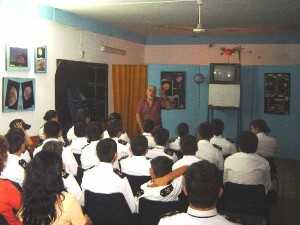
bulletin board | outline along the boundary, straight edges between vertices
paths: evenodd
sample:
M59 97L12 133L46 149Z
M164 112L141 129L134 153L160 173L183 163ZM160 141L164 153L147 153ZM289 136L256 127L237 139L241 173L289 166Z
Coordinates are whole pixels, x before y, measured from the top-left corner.
M264 80L264 112L270 114L275 114L282 115L289 114L290 108L290 73L265 73Z

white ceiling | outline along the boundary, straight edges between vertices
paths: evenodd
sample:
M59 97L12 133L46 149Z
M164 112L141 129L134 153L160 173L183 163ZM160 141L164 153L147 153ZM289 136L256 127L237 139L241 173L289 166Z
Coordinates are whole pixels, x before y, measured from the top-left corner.
M198 14L196 0L40 0L45 4L77 14L81 16L93 19L102 22L110 23L115 26L147 36L150 35L181 35L192 34L192 28L196 26ZM300 32L300 0L203 0L202 15L201 17L202 23L212 34L241 33L257 33L262 34L273 33Z

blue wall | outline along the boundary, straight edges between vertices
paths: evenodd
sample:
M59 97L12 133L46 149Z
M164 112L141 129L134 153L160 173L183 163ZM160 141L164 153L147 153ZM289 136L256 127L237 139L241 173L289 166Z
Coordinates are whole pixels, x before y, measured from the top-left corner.
M260 118L265 119L272 130L272 135L277 137L279 141L281 149L279 156L285 158L300 159L300 95L296 85L300 83L300 65L294 65L290 66L242 66L241 78L242 88L241 96L242 124L242 130L248 129L249 122L253 119ZM175 129L177 124L183 121L189 124L194 134L199 123L207 119L208 91L208 80L199 86L193 82L193 75L200 70L208 79L209 71L209 66L183 65L148 65L148 82L159 87L160 81L160 72L165 71L182 71L186 72L186 110L164 110L162 114L163 121L163 125L170 130L171 135L175 135ZM285 116L277 115L264 114L264 94L263 90L264 80L264 73L269 73L272 72L287 72L291 73L291 91L290 114ZM223 119L225 123L225 135L230 138L236 139L236 114L232 111L217 111L214 117Z

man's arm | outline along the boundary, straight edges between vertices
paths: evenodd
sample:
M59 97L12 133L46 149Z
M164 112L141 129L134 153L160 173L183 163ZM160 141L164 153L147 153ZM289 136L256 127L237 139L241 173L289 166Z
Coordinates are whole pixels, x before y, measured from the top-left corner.
M144 132L142 124L141 117L139 112L136 113L136 117L137 123L139 128L142 133Z
M188 166L184 166L180 167L178 169L174 170L168 174L162 177L154 179L153 184L153 186L160 186L168 184L176 178L181 176L185 173L188 168Z

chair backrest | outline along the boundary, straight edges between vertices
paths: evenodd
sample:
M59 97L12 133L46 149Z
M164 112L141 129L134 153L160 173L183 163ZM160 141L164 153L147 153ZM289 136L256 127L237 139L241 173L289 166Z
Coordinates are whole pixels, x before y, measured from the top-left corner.
M95 225L130 225L132 222L132 214L128 205L122 193L103 194L90 192L91 191L85 191L85 209L87 214Z
M244 185L228 182L224 185L224 192L221 202L222 200L223 209L227 212L241 214L245 214L262 216L265 215L267 207L266 200L265 187L262 185Z
M0 216L0 225L9 225L5 218L1 213Z
M140 190L140 186L145 183L149 181L150 180L150 176L136 176L125 174L124 174L127 178L131 187L133 193L136 197L137 194Z
M143 198L139 198L139 207L140 225L157 225L161 217L165 214L169 212L174 212L176 211L183 212L185 207L183 202L179 201L164 202L160 201L154 201Z

